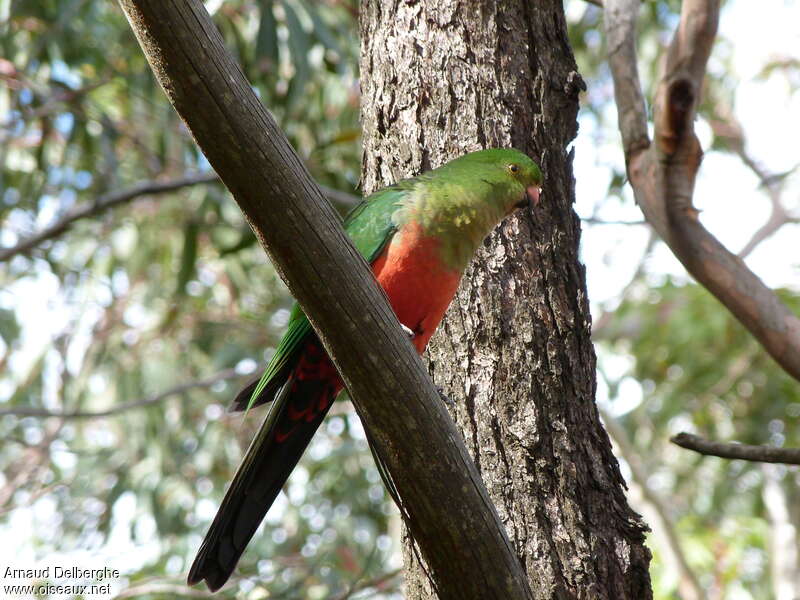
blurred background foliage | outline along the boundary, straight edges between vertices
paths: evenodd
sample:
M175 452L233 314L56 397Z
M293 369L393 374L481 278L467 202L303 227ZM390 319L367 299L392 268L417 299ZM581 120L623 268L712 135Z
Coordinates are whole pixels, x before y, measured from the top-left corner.
M242 383L269 357L287 322L291 299L224 189L209 176L209 167L155 82L119 8L114 3L79 0L0 0L0 439L0 532L20 545L0 552L7 562L57 559L68 564L114 566L125 575L116 585L121 597L158 598L204 595L183 585L185 573L260 416L229 415L225 407ZM579 202L598 347L599 400L631 487L631 500L652 525L653 575L656 598L742 598L773 599L792 576L800 590L796 530L800 517L797 469L701 458L668 443L669 435L688 429L714 439L799 446L800 391L707 292L653 260L662 245L649 238L626 188L602 26L602 10L590 2L567 2L571 38L588 91L583 98L577 172L580 193L582 146L605 182L594 203ZM344 401L332 413L221 596L233 598L399 598L398 518L375 471L359 421ZM357 5L356 0L219 0L205 3L251 82L321 184L354 195L360 172ZM731 155L747 164L743 130L733 118L737 82L723 23L712 61L706 99L701 110L708 152ZM640 25L640 66L647 97L652 97L658 61L677 21L680 2L643 2ZM780 56L763 66L763 77L786 79L790 96L798 90L798 56ZM779 201L794 172L760 170L762 202ZM592 257L598 254L610 269L626 264L610 287L593 282ZM69 223L24 253L8 251L31 236L61 223ZM786 301L800 313L797 289L785 292ZM639 239L640 255L619 240Z

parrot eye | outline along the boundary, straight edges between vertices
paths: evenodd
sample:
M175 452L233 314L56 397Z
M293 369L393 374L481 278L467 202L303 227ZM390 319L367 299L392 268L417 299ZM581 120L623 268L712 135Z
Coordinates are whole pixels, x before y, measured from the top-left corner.
M514 173L518 172L519 168L518 165L514 164L511 164L507 166L511 172Z

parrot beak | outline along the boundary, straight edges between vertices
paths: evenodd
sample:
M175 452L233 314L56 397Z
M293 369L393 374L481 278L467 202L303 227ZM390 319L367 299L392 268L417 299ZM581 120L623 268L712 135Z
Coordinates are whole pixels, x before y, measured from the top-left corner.
M540 188L537 186L528 186L526 190L526 197L529 203L535 207L539 204L540 196Z
M515 204L513 208L527 208L530 206L536 206L539 202L539 195L541 191L537 185L530 185L525 189L525 194L520 201Z
M537 206L539 202L540 190L538 186L533 185L527 187L523 198L513 207L518 209L533 206L533 207Z

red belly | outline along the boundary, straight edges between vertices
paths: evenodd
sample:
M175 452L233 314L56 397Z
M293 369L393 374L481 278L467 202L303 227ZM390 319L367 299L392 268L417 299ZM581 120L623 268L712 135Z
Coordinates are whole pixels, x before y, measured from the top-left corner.
M460 270L449 268L443 264L440 258L438 239L424 236L418 227L405 226L372 264L373 272L386 292L391 304L401 323L413 331L415 335L413 342L418 351L422 353L434 331L443 317L457 289L461 275Z
M422 353L454 296L460 280L461 272L447 267L439 260L439 240L423 236L419 230L406 227L403 234L398 234L372 265L373 272L386 292L391 304L401 323L414 332L413 342L418 352ZM282 442L290 437L300 423L312 421L325 412L343 386L336 370L315 336L311 336L292 375L292 391L298 395L289 406L287 416L276 431L276 442Z

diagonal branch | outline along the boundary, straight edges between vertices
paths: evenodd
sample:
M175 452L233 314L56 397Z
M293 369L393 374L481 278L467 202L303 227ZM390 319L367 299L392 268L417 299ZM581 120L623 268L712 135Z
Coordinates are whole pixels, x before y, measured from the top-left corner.
M773 199L771 193L771 201L772 207L770 215L765 223L754 232L748 241L738 253L738 257L743 259L750 255L760 243L769 238L785 225L800 222L800 218L791 216L779 200Z
M148 196L171 192L189 186L219 182L219 178L215 172L210 172L186 175L176 179L164 181L147 181L139 183L127 189L102 195L92 203L80 206L69 212L56 222L43 230L23 240L13 247L0 249L0 262L7 261L19 254L25 254L44 242L61 236L77 221L97 216L120 205ZM361 200L358 196L328 187L319 186L323 193L332 204L347 208L355 206Z
M631 24L639 5L634 0L609 0L604 11L606 31L609 38L609 59L614 82L629 178L637 201L648 221L690 273L735 315L788 374L800 381L800 321L756 275L736 256L727 250L699 221L698 212L692 205L693 189L702 154L693 126L708 57L716 32L719 14L719 0L685 0L682 7L681 20L665 60L664 73L658 87L654 110L655 142L646 146L642 126L643 98L636 73L635 29Z
M670 441L681 447L706 455L730 459L738 459L757 462L776 463L800 465L800 448L780 448L757 445L749 445L737 443L718 442L705 439L695 435L683 432L672 437Z
M340 594L332 598L332 600L348 600L360 592L370 588L375 588L379 591L386 591L386 587L389 587L391 581L403 573L401 569L397 569L383 573L372 579L368 580L354 582L349 588Z
M15 407L0 409L0 416L11 415L22 417L34 417L72 419L97 418L116 415L130 410L155 405L175 395L181 394L193 389L208 388L219 382L234 378L240 375L235 369L231 368L222 371L212 376L200 380L183 383L147 398L117 405L103 411L52 411L30 407Z
M734 143L734 149L744 164L758 177L761 184L766 190L771 204L771 213L767 220L760 228L755 231L743 248L739 251L738 256L744 260L759 244L774 234L786 224L799 222L800 220L789 213L783 203L781 185L783 178L771 174L762 168L758 163L747 151L743 140L740 136L739 143ZM737 122L733 124L741 132Z
M710 125L715 136L724 140L727 146L737 154L745 166L758 178L761 185L766 191L771 205L771 212L766 222L753 233L751 237L738 254L739 258L746 258L761 243L787 224L800 221L786 210L782 198L782 184L787 174L776 175L769 172L761 166L757 160L747 151L743 130L738 120L732 113L729 107L722 103L715 101L716 118L710 119Z
M525 599L533 597L525 572L466 447L426 371L365 262L343 230L340 219L327 202L268 110L262 105L229 52L201 0L120 0L121 6L159 82L212 165L231 192L294 296L300 302L328 353L332 357L410 515L416 531L428 531L422 550L437 580L441 599Z

